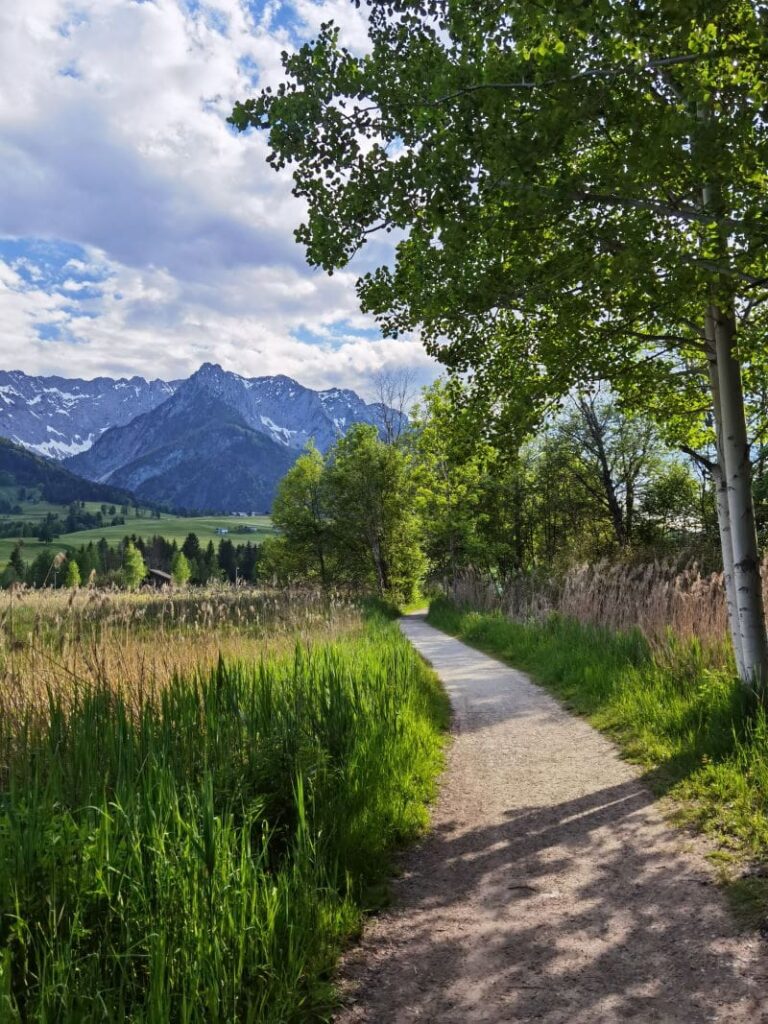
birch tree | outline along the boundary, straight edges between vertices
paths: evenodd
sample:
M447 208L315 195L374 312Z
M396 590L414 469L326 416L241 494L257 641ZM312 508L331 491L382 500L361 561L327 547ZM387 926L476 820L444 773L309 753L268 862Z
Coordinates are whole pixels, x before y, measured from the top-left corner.
M347 264L374 233L398 232L390 263L360 277L359 299L391 335L418 328L430 350L453 371L471 371L473 388L492 397L500 428L515 437L556 397L596 380L607 380L624 400L654 414L665 428L682 435L701 434L711 413L717 470L722 480L718 510L739 671L746 684L766 685L768 658L755 528L743 382L766 362L764 338L749 325L768 295L768 118L768 5L747 0L630 2L557 0L366 0L370 46L365 54L346 50L333 23L324 25L316 40L284 58L286 79L279 88L237 105L231 118L236 127L267 129L274 168L292 167L295 193L307 200L307 221L296 230L310 262L331 271Z
M331 581L331 532L327 490L325 483L325 465L322 455L312 443L280 481L272 510L273 522L285 539L290 559L308 575L310 565L324 587Z

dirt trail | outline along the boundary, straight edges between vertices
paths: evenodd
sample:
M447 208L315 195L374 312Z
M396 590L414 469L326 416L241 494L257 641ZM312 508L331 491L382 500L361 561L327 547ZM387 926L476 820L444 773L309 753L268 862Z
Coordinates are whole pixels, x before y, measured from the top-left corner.
M341 1024L425 1021L453 1024L542 1021L552 1024L610 1024L621 1022L768 1022L768 946L756 937L739 935L709 868L690 838L670 827L634 768L620 759L614 746L583 721L570 715L527 677L429 627L419 615L403 620L403 631L443 678L455 709L454 738L431 833L403 862L404 875L394 884L394 908L369 923L362 943L348 954L341 973L346 1006L336 1019Z

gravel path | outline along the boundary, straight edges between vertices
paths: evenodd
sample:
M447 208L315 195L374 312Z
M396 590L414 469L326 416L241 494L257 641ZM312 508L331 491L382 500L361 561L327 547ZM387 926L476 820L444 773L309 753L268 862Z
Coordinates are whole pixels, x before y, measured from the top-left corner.
M668 825L635 768L620 759L613 745L521 674L429 627L420 615L404 619L402 629L445 682L455 710L454 737L430 835L404 858L402 876L394 885L394 908L369 922L362 943L349 953L341 970L345 1007L336 1019L341 1024L425 1021L453 1024L542 1021L552 1024L612 1024L620 1022L768 1022L768 946L756 937L739 935L697 844Z

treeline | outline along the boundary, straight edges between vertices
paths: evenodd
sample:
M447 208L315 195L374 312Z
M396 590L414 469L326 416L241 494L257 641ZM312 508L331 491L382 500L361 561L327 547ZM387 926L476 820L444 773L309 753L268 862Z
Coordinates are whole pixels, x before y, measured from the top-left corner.
M133 535L127 536L117 544L111 545L103 538L66 552L47 549L40 552L31 560L25 560L23 542L15 547L0 580L3 588L19 582L34 587L75 587L85 584L133 589L145 582L153 570L167 574L178 585L194 584L203 585L214 582L257 582L263 579L261 571L263 559L262 546L248 542L239 546L224 538L216 546L212 540L204 547L195 533L189 533L182 545L157 535L148 540ZM163 576L157 575L154 582L163 583Z
M421 584L451 578L471 567L499 581L543 569L550 573L578 562L620 558L625 560L664 557L717 564L719 552L712 479L696 462L666 445L650 418L623 409L608 391L597 389L574 396L547 419L538 434L507 451L484 431L484 421L458 381L439 382L426 390L408 428L387 444L371 426L356 426L324 456L310 447L281 482L272 517L282 536L265 543L265 564L279 579L372 587L407 600Z
M694 560L715 570L721 566L713 480L701 464L665 443L652 418L623 408L612 393L598 387L571 397L545 419L538 432L506 451L497 436L485 436L482 418L458 383L436 385L428 393L414 424L414 456L422 534L432 576L453 578L467 567L499 580L540 571L552 575L575 564L605 560L644 561L667 559L685 563ZM760 522L765 530L765 509Z

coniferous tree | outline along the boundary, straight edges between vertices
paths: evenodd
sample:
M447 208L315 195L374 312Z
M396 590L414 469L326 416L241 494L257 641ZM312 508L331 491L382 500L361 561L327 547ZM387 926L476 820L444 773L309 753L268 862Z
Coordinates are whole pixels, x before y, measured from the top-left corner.
M21 554L21 545L17 544L12 551L9 561L9 565L14 571L16 580L22 581L25 577L26 571L26 567Z
M200 540L194 532L190 532L187 536L183 544L181 549L187 559L193 564L199 558L201 551Z

